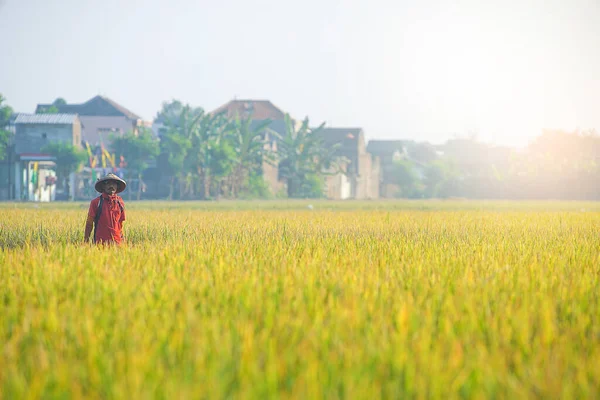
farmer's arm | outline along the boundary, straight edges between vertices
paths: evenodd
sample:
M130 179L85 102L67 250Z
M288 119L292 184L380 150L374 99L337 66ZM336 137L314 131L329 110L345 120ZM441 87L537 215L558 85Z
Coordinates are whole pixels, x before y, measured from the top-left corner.
M124 240L123 228L125 220L126 220L124 204L121 199L121 202L122 210L119 222L121 225L121 239Z
M93 228L94 219L88 216L87 219L85 227L84 237L84 241L89 243L89 239Z
M90 209L89 207L88 215L86 221L84 235L84 242L89 242L89 239L92 231L95 218L96 210L97 206L94 205L94 201L93 200L90 204Z

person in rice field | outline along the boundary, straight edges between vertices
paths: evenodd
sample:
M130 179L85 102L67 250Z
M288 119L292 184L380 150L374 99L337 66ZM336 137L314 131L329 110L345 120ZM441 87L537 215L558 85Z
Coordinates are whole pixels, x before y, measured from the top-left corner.
M125 220L125 211L123 199L118 194L125 190L127 185L125 181L113 173L110 173L96 181L95 188L101 195L91 201L85 226L84 241L89 242L93 230L92 239L94 243L105 244L121 244L123 241L123 232L122 227Z

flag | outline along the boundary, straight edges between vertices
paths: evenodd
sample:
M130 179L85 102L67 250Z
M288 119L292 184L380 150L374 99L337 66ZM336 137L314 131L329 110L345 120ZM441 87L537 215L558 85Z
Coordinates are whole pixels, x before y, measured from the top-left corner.
M102 154L104 158L105 156L112 168L116 168L115 159L115 154L111 155L107 149L103 148L102 150Z
M88 155L89 162L89 166L92 168L94 167L92 151L91 150L89 143L86 141L85 143Z
M38 167L39 163L38 162L34 162L31 177L31 183L35 186L37 186L38 178Z
M102 162L102 168L106 168L106 150L103 143L101 136L100 138L100 154Z

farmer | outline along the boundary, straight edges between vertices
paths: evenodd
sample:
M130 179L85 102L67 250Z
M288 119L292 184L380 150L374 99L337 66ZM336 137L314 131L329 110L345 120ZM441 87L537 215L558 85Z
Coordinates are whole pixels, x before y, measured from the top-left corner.
M93 229L93 242L104 244L118 244L122 243L123 239L122 227L125 220L125 213L123 199L116 194L126 189L126 182L114 174L110 173L97 181L94 188L102 194L91 201L86 223L84 237L84 242L88 242Z

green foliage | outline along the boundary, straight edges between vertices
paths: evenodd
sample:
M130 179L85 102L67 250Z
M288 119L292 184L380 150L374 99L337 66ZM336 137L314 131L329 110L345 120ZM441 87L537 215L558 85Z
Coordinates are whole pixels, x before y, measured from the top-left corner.
M317 129L310 129L308 117L304 119L300 126L296 129L290 116L286 113L285 117L286 131L284 136L277 135L280 140L278 144L279 174L287 181L288 197L292 198L313 197L323 197L324 177L327 173L335 173L339 171L341 160L335 156L336 147L328 148L324 146L320 133L324 126L324 122Z
M426 167L424 181L424 191L425 197L435 197L444 198L460 195L459 186L459 173L454 163L451 160L445 159L435 161Z
M54 114L59 113L59 107L67 104L66 100L64 98L58 97L60 98L55 99L53 103L48 107L40 107L37 111L38 114Z
M413 162L407 159L402 159L394 162L393 171L392 171L395 184L399 185L400 190L396 195L396 197L409 198L419 197L418 184L419 179L415 170L415 166Z
M157 141L153 138L152 134L149 130L142 128L136 136L133 132L129 132L121 136L111 136L111 148L117 156L123 156L127 164L127 169L136 174L140 174L148 167L148 162L159 154L159 146Z
M0 161L5 158L8 150L8 147L11 141L11 133L7 129L11 115L14 113L11 107L5 104L5 99L1 93L0 95Z
M192 150L188 162L188 169L198 177L198 190L200 197L205 199L210 197L210 192L211 180L214 179L221 182L221 177L224 171L232 171L234 167L235 159L233 148L227 140L226 140L231 128L229 122L221 115L215 115L208 113L203 113L202 118L198 121L198 125L192 136ZM213 166L217 169L215 171L211 170Z
M72 172L76 172L87 159L87 154L84 150L69 143L55 142L48 144L41 149L42 152L52 155L56 160L56 169L58 181L58 187L64 189L68 193L70 192L69 187L69 176Z
M54 105L50 105L52 106L40 108L37 112L39 114L55 114L59 113L59 109Z
M211 141L208 168L210 172L210 194L217 199L223 192L223 188L227 179L233 172L234 167L236 163L236 153L231 143L226 140L219 140L218 138Z
M411 158L412 159L422 164L429 164L439 158L436 152L434 147L430 144L426 142L420 143L415 143L411 145L409 150Z
M259 127L252 118L227 120L221 115L211 115L176 100L165 104L158 116L166 125L162 132L161 159L168 171L179 178L180 198L238 197L258 192L252 187L264 164L269 163L278 166L280 178L287 183L287 198L320 197L326 175L339 173L347 160L336 157L338 146L325 147L318 133L322 127L311 129L307 118L298 125L286 114L286 131L282 136L269 129L268 122ZM440 148L425 142L404 141L406 159L393 166L391 182L401 187L398 196L408 198L457 197L480 198L576 198L587 199L600 198L600 166L597 158L600 153L600 138L593 132L574 132L546 131L523 152L517 153L506 147L488 145L477 140L475 136L452 139ZM266 139L270 134L277 137L277 153L272 151ZM172 180L171 184L176 185L178 180Z
M206 114L202 108L194 108L175 100L165 104L156 117L165 124L160 133L162 142L160 160L166 162L170 173L178 179L171 179L171 195L176 184L180 189L180 197L194 198L197 192L201 198L226 196L231 198L242 197L272 197L262 173L263 163L282 166L284 179L288 179L288 190L298 197L322 197L324 184L323 175L340 171L339 159L333 156L336 148L324 148L318 134L321 128L314 130L309 129L307 118L299 132L295 132L291 119L287 116L288 135L286 135L289 145L278 146L277 157L267 140L269 135L278 136L275 132L269 129L270 121L255 122L251 115L246 118L237 117L227 121L224 115ZM292 165L293 170L286 171L285 165Z
M272 159L271 150L265 147L266 143L264 139L267 128L271 121L263 121L256 126L252 126L252 116L245 118L241 118L238 116L232 120L225 139L229 142L235 153L235 163L229 185L228 191L231 197L236 197L243 192L247 192L249 183L248 179L251 174L258 174L263 162Z
M239 199L268 199L273 197L273 194L271 194L267 183L264 179L262 174L255 171L251 171L248 176L247 181L247 185L244 191L240 194Z
M6 100L6 99L0 92L0 128L4 128L8 125L10 118L11 117L13 113L13 109L9 106L5 104Z
M145 169L147 169L149 161L154 159L160 152L159 143L154 138L151 132L145 128L141 128L136 136L133 132L129 132L121 136L111 136L111 147L113 151L118 157L123 156L127 165L127 176L129 179L134 178L138 179L138 188L137 199L141 199L142 187L142 175ZM128 195L131 196L131 190Z
M0 161L4 160L7 154L9 145L11 140L11 135L9 131L0 128Z
M222 140L220 141L215 141L211 142L210 153L210 161L208 165L210 170L214 177L225 177L231 174L236 161L236 154L235 150L230 142L226 140Z
M179 126L181 120L180 118L183 111L184 106L179 100L174 100L170 102L163 102L161 110L157 114L156 119L161 121L168 127Z
M175 185L179 185L179 198L187 197L192 198L199 192L201 198L209 198L211 185L219 196L225 175L232 173L235 162L234 152L228 136L231 128L229 122L221 115L215 115L207 113L201 108L194 108L189 105L184 105L179 101L175 100L169 103L164 103L163 108L157 116L165 125L161 132L163 145L161 145L161 159L168 160L170 172L177 179L171 179L170 197L172 197Z
M173 198L175 186L178 183L180 187L180 197L183 197L183 191L191 186L191 168L190 155L198 151L193 146L198 144L195 139L197 135L198 126L204 114L204 110L200 108L195 109L176 100L163 103L162 109L157 115L157 119L161 120L164 126L159 133L161 137L160 153L159 160L167 160L167 173L171 176L169 194L169 199Z
M58 97L52 104L55 106L63 106L67 104L66 100L64 98Z
M325 189L324 174L322 173L313 172L305 175L301 185L298 197L316 199L325 197L324 190Z
M42 152L52 155L56 160L57 172L58 178L67 179L70 174L77 171L87 158L87 154L84 150L69 143L58 142L54 142L48 144L41 149Z
M188 152L191 148L191 140L179 134L175 131L170 131L163 135L160 144L160 150L167 155L168 163L171 173L178 175L182 173L184 169L186 159Z

